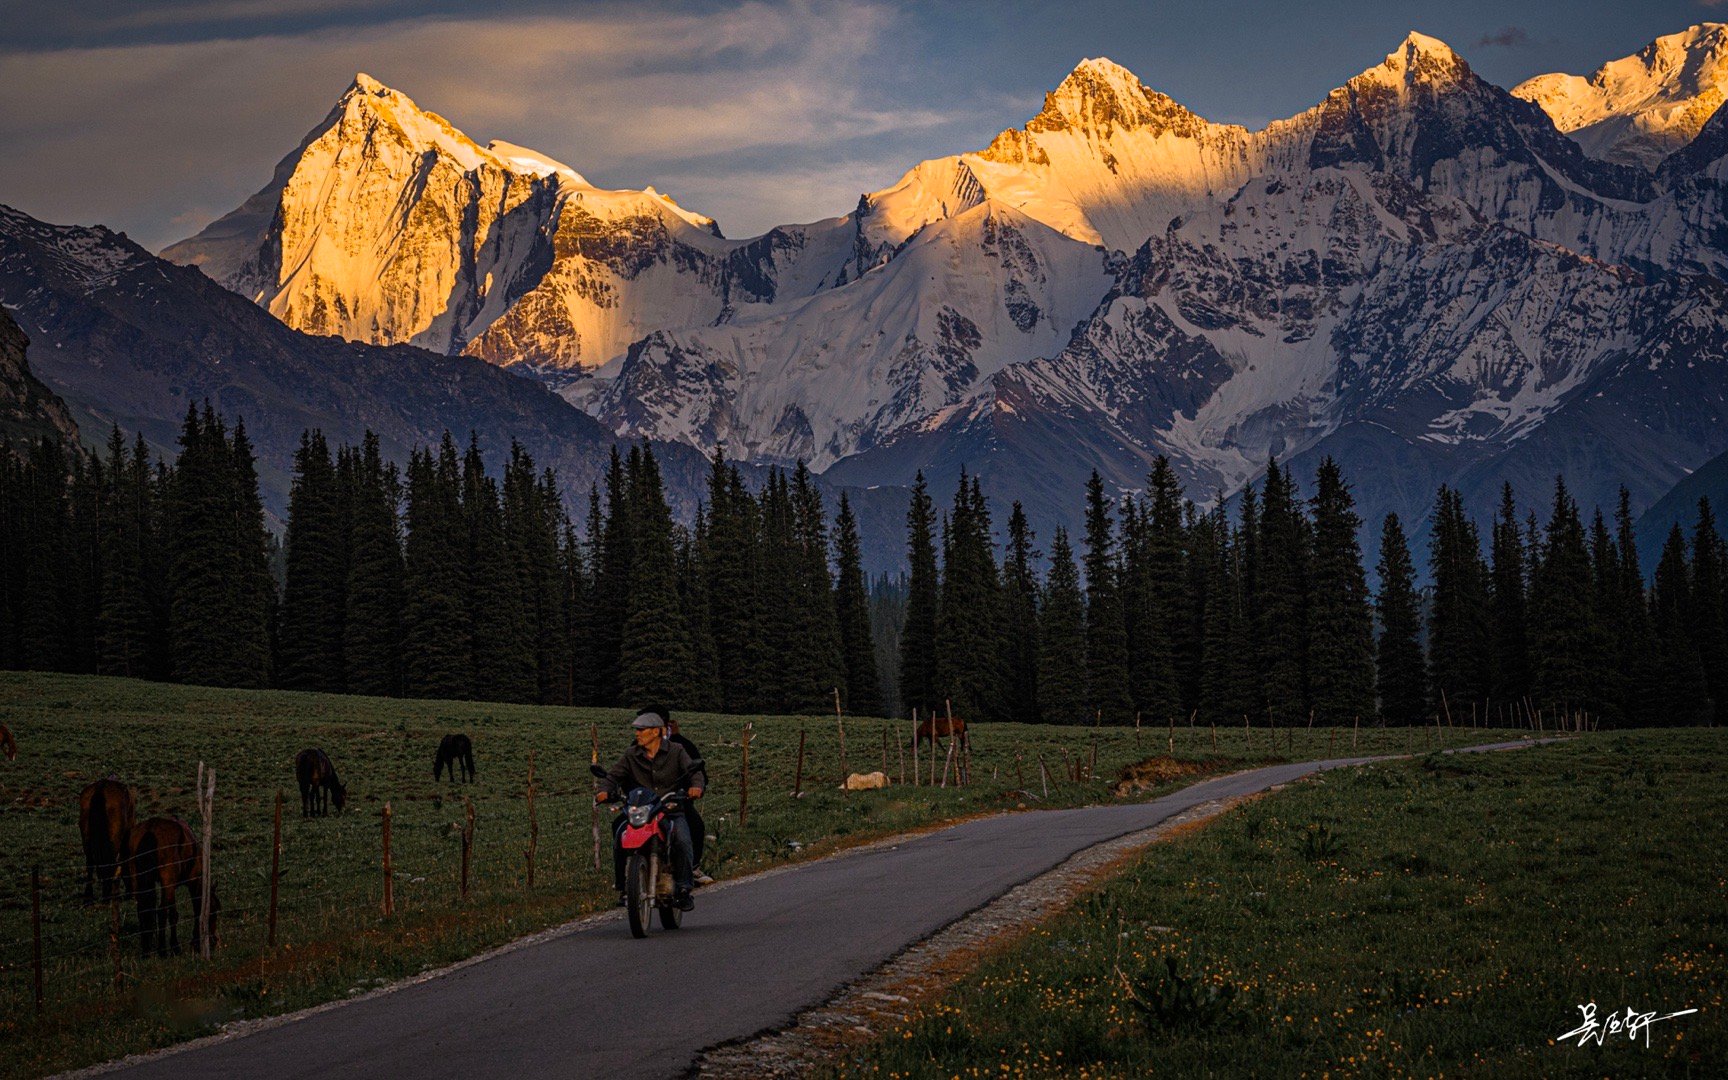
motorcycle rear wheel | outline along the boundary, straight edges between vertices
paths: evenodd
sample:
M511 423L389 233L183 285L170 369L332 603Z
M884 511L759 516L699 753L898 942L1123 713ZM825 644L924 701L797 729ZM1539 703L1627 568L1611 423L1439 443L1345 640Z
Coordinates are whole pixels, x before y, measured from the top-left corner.
M654 891L650 876L649 861L642 852L634 852L629 857L625 871L627 902L626 907L629 926L632 936L639 939L647 936L650 923L650 910L654 903Z

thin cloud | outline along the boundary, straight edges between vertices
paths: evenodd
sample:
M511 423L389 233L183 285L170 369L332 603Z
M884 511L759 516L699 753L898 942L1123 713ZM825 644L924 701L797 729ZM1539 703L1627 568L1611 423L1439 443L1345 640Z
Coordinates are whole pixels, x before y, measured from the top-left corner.
M1528 33L1522 26L1507 26L1494 33L1484 35L1475 43L1480 47L1501 47L1514 48L1525 47L1531 44L1531 39Z
M894 49L900 11L887 4L795 0L785 3L747 2L695 15L678 8L633 7L506 19L446 16L255 37L0 54L0 137L10 149L0 160L0 190L24 209L54 220L98 220L130 229L152 247L181 238L207 206L231 208L269 181L273 166L321 119L358 70L397 88L482 142L495 137L532 147L572 165L598 184L667 189L692 209L720 216L684 186L725 190L729 159L824 154L832 162L855 160L861 143L905 151L921 135L981 126L976 99L946 111L918 102L917 58ZM808 171L778 190L750 165L738 177L756 212L721 224L744 236L775 223L848 212L859 194L855 183L831 191L818 211L811 183L839 183L835 169ZM668 168L701 157L708 165L699 179Z

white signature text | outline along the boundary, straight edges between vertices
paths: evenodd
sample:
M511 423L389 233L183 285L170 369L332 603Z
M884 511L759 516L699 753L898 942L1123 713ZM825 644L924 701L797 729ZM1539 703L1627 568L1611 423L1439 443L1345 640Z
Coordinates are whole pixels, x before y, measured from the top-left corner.
M1577 1006L1582 1015L1582 1023L1575 1029L1557 1037L1558 1043L1577 1037L1579 1047L1594 1041L1600 1047L1609 1036L1624 1036L1634 1042L1642 1035L1645 1045L1649 1047L1649 1028L1657 1022L1696 1013L1697 1009L1687 1009L1659 1016L1654 1011L1641 1013L1628 1006L1623 1012L1612 1012L1602 1019L1598 1019L1596 1003L1592 1002Z

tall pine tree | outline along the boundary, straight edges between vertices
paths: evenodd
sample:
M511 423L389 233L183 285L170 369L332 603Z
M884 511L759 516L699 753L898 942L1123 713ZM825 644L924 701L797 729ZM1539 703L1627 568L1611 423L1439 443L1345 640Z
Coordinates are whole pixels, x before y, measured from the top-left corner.
M1377 605L1381 628L1377 651L1377 678L1381 716L1389 723L1405 725L1422 722L1427 700L1426 664L1421 645L1421 620L1414 583L1414 566L1398 516L1389 513L1384 521L1377 569L1381 584Z

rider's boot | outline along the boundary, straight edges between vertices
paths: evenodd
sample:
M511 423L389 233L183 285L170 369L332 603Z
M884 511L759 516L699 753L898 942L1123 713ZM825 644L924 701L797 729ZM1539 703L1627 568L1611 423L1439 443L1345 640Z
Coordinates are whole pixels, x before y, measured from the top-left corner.
M691 894L688 890L677 890L674 895L674 902L676 907L683 912L687 912L692 911L695 905Z

